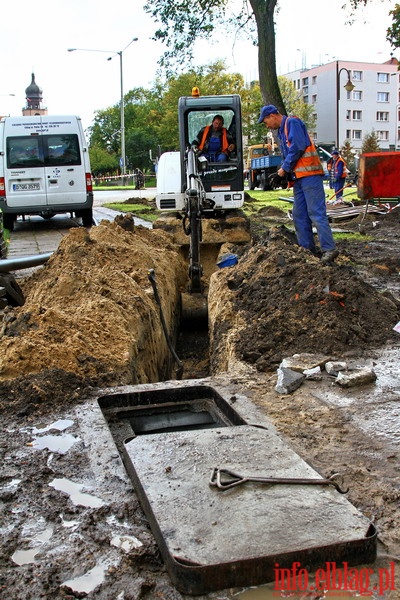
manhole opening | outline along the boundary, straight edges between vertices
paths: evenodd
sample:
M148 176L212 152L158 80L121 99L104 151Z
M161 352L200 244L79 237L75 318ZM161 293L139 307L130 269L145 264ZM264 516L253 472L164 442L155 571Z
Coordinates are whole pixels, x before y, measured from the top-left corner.
M124 393L99 397L98 402L104 416L119 450L121 450L123 441L134 436L216 428L245 425L247 423L218 392L209 386L194 385L177 388Z

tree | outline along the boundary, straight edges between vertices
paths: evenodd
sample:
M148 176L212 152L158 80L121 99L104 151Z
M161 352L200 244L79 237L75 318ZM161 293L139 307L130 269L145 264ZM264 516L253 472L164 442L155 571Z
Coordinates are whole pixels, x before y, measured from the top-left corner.
M393 48L400 48L400 5L396 4L393 10L388 13L393 17L393 21L392 26L388 28L387 33L387 38L386 36L387 41L391 44Z
M356 170L355 159L355 151L351 144L349 140L345 140L341 149L340 153L346 163L347 167L348 167L349 171L353 172Z
M220 25L224 25L225 30L228 26L247 32L258 46L258 62L260 89L264 103L273 103L285 114L285 108L280 91L276 71L274 16L277 0L249 0L250 9L245 1L241 11L236 17L225 18L228 0L201 0L195 3L188 0L182 0L178 3L174 3L169 0L153 0L143 7L161 26L155 33L154 39L160 40L166 44L167 49L160 61L161 66L170 69L172 64L182 65L187 59L192 60L194 47L196 39L208 37Z
M116 171L118 167L118 157L115 153L111 153L106 150L97 144L89 146L89 156L90 158L91 170L94 176L104 175L108 173L112 173Z
M361 149L361 153L381 152L380 151L379 140L377 135L375 131L373 129L371 133L367 133L364 137Z
M283 76L279 76L278 81L282 97L288 114L291 115L295 115L303 120L310 131L314 130L316 122L316 119L313 105L305 103L301 92L298 92L294 86L292 81Z
M192 60L196 40L200 38L207 38L222 25L225 33L228 29L243 33L252 39L254 44L258 46L258 58L259 80L261 94L264 104L274 103L283 114L287 114L285 104L280 91L276 69L275 34L274 14L279 0L243 0L242 8L238 15L231 17L226 16L230 0L199 0L195 2L188 0L181 0L177 3L166 0L153 0L144 5L144 10L149 13L160 26L154 34L154 39L164 42L167 49L160 61L161 66L170 71L172 65L176 63L181 66L188 60ZM349 0L350 18L354 16L354 12L359 5L365 6L369 0ZM343 9L347 8L345 3Z

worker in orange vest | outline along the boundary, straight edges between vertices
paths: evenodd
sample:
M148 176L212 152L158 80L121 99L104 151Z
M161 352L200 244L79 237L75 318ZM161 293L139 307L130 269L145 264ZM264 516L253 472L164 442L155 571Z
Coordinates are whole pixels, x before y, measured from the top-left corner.
M281 178L286 177L293 181L294 202L292 215L299 245L310 250L313 254L318 254L313 233L313 225L316 229L322 254L321 261L324 264L332 263L339 253L335 244L326 211L325 191L323 185L324 170L321 164L317 150L308 133L305 123L297 117L289 117L282 115L274 105L266 105L261 110L260 117L257 123L264 123L266 127L277 130L283 161L277 172Z
M338 151L334 150L332 153L333 163L332 162L333 183L333 187L335 191L336 202L340 203L343 199L343 190L345 186L346 176L347 171L346 166L344 159L340 156Z
M226 128L224 126L223 128L224 120L221 115L215 115L212 121L212 124L204 127L199 131L196 138L192 143L192 147L199 150L201 154L207 158L211 162L223 162L228 160L230 153L234 151L235 147L233 138Z

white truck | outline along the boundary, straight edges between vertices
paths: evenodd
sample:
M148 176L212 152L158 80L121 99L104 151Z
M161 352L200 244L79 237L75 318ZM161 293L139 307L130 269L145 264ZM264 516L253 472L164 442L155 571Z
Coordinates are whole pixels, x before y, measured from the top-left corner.
M93 223L93 196L89 154L80 117L70 115L52 116L43 115L37 116L4 117L0 121L0 206L3 216L3 226L12 232L17 216L37 214L46 219L60 213L70 213L81 219L84 226L89 228Z

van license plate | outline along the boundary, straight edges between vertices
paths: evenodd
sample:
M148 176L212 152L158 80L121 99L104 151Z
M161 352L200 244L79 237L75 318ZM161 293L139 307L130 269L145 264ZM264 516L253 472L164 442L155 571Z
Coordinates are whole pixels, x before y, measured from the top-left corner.
M23 183L19 184L13 184L13 191L20 191L39 190L40 188L40 184L38 183Z

